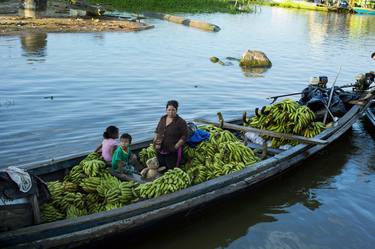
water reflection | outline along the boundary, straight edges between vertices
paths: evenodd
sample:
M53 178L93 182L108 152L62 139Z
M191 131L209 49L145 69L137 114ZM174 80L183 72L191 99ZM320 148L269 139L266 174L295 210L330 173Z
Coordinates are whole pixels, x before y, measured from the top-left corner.
M21 46L24 52L22 55L26 57L29 62L38 61L36 62L41 62L45 61L46 54L47 38L47 33L25 33L20 36L21 44Z
M263 75L262 74L268 71L269 68L263 67L241 67L242 72L245 77L263 77Z
M317 47L321 46L324 41L329 37L329 34L344 35L349 38L354 39L362 38L364 34L370 34L375 32L375 26L371 24L373 24L373 19L370 17L351 14L340 14L328 12L328 13L310 12L306 13L311 43L312 45Z

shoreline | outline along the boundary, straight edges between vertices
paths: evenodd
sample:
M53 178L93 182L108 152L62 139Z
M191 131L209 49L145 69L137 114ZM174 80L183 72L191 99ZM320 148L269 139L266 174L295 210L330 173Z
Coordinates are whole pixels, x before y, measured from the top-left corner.
M0 2L0 35L15 35L25 33L55 32L59 33L86 32L128 32L141 31L153 28L155 26L139 21L131 21L114 17L101 16L93 18L90 17L70 16L68 5L64 2L55 0L50 0L46 11L38 13L28 10L18 9L22 1L18 0L16 1L12 1ZM41 16L38 18L34 18L39 15Z
M0 16L0 24L1 30L0 35L15 35L27 32L48 32L61 33L68 32L66 33L81 32L127 32L147 30L153 28L154 26L139 22L134 22L123 20L107 20L93 19L71 18L54 18L50 17L38 19L27 18L16 16Z

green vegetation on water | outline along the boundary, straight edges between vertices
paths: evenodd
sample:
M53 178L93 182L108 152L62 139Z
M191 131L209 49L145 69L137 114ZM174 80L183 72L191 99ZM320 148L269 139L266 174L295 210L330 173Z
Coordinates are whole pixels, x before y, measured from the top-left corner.
M168 13L184 12L185 13L213 13L217 12L228 13L238 13L234 5L235 1L227 0L161 0L95 0L89 0L90 3L96 3L105 5L112 9L138 13L145 11L150 11ZM244 2L240 0L239 2Z

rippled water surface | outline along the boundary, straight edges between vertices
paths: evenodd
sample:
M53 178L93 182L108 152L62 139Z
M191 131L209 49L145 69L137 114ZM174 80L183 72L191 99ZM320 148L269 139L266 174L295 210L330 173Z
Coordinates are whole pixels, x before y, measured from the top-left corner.
M304 88L311 76L327 75L332 83L341 65L342 69L336 85L352 83L356 74L374 69L375 62L370 60L370 55L375 49L375 17L303 11L263 7L260 13L239 15L217 14L187 16L217 24L223 29L217 33L209 33L167 22L146 20L155 25L155 29L134 33L45 34L26 34L19 36L0 36L0 168L54 158L95 149L101 140L101 135L106 126L113 124L132 134L136 141L150 137L168 99L177 99L181 106L178 113L187 120L197 117L214 118L217 111L222 111L226 118L238 117L242 112L267 103L268 96L299 91ZM350 132L324 152L290 173L255 191L249 191L223 201L178 224L164 224L156 234L134 243L131 247L190 248L372 248L375 242L375 175L374 130L364 121L358 121ZM209 57L216 56L224 60L226 56L239 57L245 49L263 50L272 61L273 67L263 74L242 71L237 65L225 66L211 63ZM116 237L123 246L128 242Z

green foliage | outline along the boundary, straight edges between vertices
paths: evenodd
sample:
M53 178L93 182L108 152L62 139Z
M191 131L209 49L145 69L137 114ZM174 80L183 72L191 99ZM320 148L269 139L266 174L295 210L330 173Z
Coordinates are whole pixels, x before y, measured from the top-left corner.
M227 0L162 0L164 1L158 0L89 0L90 3L98 3L106 5L110 5L113 9L132 12L139 13L145 11L151 11L169 13L183 12L188 13L213 13L217 12L230 13L237 13L233 3Z

